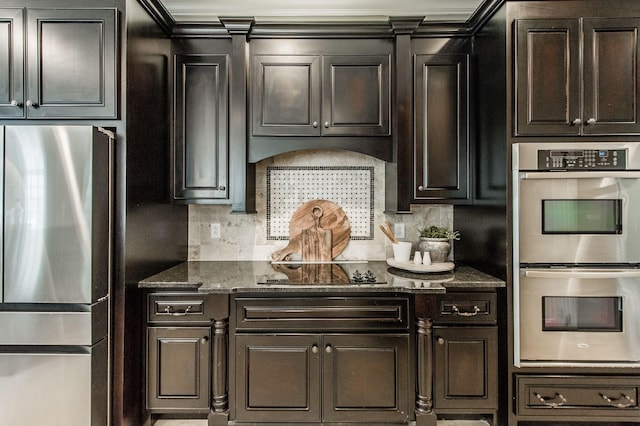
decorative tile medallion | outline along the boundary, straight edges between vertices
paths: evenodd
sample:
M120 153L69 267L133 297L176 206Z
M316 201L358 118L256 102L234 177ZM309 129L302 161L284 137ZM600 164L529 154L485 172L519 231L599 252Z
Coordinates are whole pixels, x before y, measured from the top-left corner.
M267 203L266 208L267 240L289 240L289 222L294 212L305 202L316 199L321 199L330 201L341 207L349 219L352 240L373 240L374 214L374 167L350 167L344 166L328 167L300 166L273 166L267 168Z

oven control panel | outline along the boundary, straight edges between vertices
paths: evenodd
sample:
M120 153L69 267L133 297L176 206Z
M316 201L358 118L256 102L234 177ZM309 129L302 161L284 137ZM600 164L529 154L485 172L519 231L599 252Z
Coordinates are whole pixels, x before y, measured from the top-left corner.
M538 150L538 170L572 170L576 169L581 170L626 170L627 162L626 149L555 149L551 150Z

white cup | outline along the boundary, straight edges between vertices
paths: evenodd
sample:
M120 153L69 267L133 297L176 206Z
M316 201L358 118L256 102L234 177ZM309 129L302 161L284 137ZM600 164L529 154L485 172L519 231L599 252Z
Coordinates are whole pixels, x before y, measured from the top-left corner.
M408 262L411 256L412 244L411 242L400 242L392 244L394 256L394 260L401 262Z

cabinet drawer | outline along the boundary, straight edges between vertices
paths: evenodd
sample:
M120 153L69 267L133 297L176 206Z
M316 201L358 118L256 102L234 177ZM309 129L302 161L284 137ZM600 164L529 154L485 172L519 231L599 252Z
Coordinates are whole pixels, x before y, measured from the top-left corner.
M518 414L526 416L589 417L595 416L620 417L636 417L640 414L638 404L638 395L640 388L640 377L620 376L609 377L599 376L517 376L518 401L517 406Z
M404 297L361 297L333 298L329 297L263 298L247 298L241 297L236 299L236 320L235 329L240 330L360 330L364 329L385 330L409 330L409 299Z
M153 323L186 322L209 323L213 315L207 301L208 295L204 294L176 293L165 293L161 294L150 294L148 297L148 322Z
M480 324L478 323L492 324L496 324L496 317L497 299L495 293L450 293L446 294L438 295L436 311L433 319L435 323L467 323Z

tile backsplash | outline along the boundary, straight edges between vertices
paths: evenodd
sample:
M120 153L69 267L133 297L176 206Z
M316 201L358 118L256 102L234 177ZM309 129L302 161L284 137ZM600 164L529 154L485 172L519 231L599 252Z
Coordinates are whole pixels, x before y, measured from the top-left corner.
M374 239L374 206L375 194L374 167L354 166L268 166L266 186L267 198L267 240L289 240L289 220L295 212L302 204L312 200L328 200L339 206L345 213L349 221L352 240L367 239Z
M319 198L327 199L341 206L349 218L352 230L352 239L338 259L359 260L383 260L392 255L391 244L378 227L387 220L392 224L403 223L405 227L405 238L399 239L418 243L418 228L427 225L453 226L453 207L449 205L413 205L410 214L385 213L385 163L375 158L350 151L323 151L311 150L279 155L264 160L256 164L256 214L233 214L229 205L189 205L189 260L271 260L271 253L287 245L286 224L297 207L310 199ZM219 223L221 227L221 238L211 238L211 223Z

